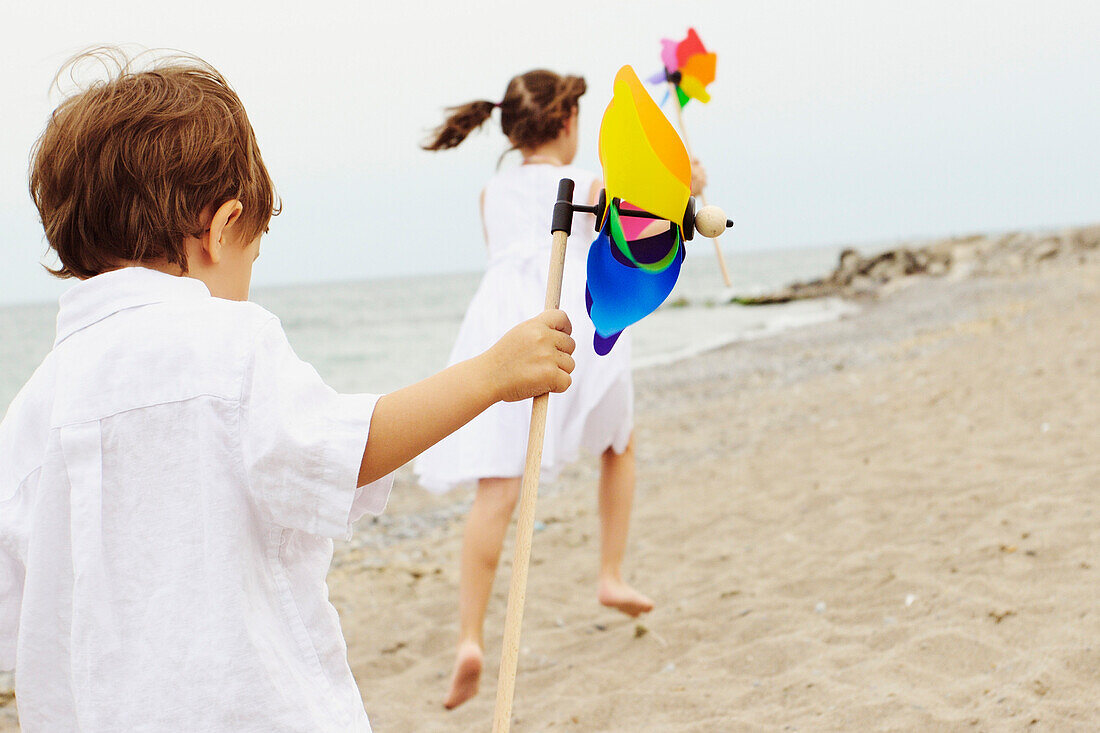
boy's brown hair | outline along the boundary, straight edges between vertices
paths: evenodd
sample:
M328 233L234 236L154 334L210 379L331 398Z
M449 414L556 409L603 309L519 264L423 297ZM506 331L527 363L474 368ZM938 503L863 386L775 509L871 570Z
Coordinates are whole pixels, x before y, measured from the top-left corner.
M51 248L56 251L62 266L49 272L59 277L88 278L120 266L125 261L175 264L187 272L184 237L202 235L201 215L234 198L242 201L241 234L248 243L265 230L272 216L278 213L275 190L258 148L255 135L239 97L216 69L194 56L157 57L146 69L134 69L136 61L117 48L99 48L78 55L64 65L56 78L67 72L75 80L77 67L95 61L107 71L107 79L91 83L64 99L51 115L32 151L29 186Z

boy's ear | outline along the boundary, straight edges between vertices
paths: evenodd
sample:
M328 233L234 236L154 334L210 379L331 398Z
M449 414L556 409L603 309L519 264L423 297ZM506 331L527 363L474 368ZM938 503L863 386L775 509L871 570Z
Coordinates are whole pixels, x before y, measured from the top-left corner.
M222 249L228 244L227 239L232 230L233 225L238 222L243 211L243 204L238 199L232 199L222 204L214 213L211 219L209 231L203 243L203 248L213 264L218 264L221 257Z

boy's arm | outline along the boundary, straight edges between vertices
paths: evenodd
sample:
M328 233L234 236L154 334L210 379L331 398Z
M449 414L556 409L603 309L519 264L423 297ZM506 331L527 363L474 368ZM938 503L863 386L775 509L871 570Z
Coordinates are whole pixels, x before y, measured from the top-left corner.
M380 398L374 409L358 477L358 486L364 486L392 472L499 401L517 401L549 392L563 392L570 384L574 361L570 355L575 347L568 318L562 310L551 310L516 326L489 350L478 356L454 365L431 377Z

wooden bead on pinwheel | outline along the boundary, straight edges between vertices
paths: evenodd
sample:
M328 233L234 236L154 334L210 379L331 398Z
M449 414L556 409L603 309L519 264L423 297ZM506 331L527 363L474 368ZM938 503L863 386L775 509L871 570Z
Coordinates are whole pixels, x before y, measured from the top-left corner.
M701 208L695 215L695 227L699 233L709 238L714 238L723 233L726 228L732 224L732 222L728 222L725 213L719 206L709 205Z

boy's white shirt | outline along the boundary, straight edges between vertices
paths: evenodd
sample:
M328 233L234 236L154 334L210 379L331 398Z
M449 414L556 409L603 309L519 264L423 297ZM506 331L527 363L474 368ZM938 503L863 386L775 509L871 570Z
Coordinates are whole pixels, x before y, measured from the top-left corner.
M384 510L393 475L357 490L358 472L377 395L338 395L291 350L277 318L257 305L212 298L202 281L128 267L77 284L61 297L56 346L12 403L0 427L0 668L16 668L16 694L23 731L367 731L370 727L346 657L346 646L325 582L333 547L330 537L345 535L359 516Z

